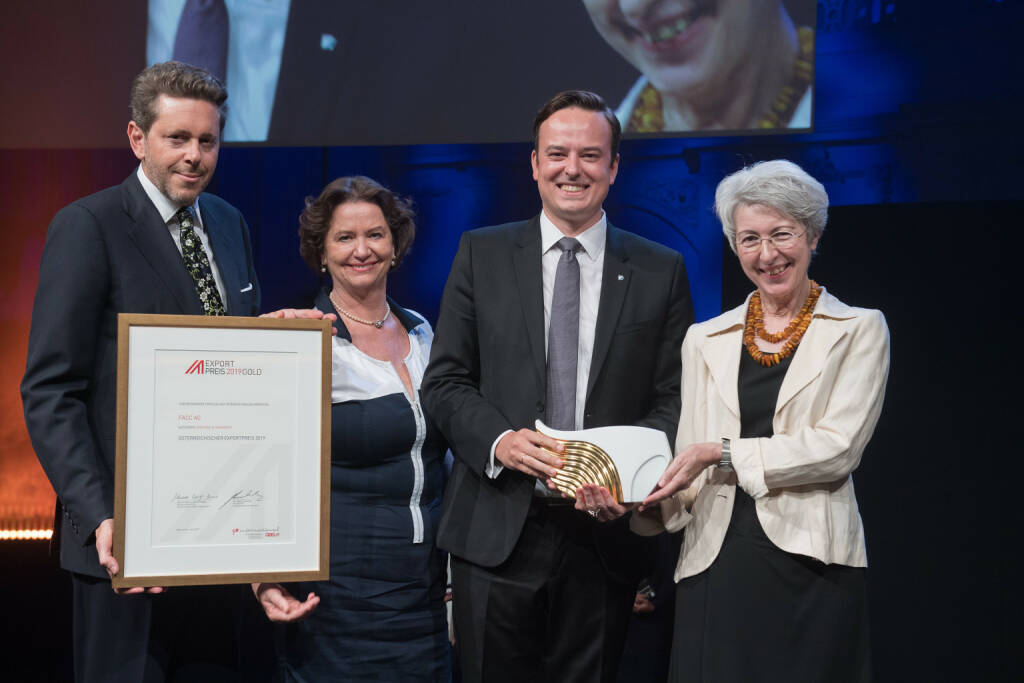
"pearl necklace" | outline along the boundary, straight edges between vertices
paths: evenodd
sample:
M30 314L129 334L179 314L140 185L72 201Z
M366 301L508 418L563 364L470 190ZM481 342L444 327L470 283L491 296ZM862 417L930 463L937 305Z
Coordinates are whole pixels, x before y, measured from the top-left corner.
M329 294L330 300L339 313L352 320L367 325L371 325L377 329L381 329L385 321L389 318L391 311L389 304L386 303L386 311L382 318L378 320L368 320L357 317L343 308L339 303L335 297L332 290Z

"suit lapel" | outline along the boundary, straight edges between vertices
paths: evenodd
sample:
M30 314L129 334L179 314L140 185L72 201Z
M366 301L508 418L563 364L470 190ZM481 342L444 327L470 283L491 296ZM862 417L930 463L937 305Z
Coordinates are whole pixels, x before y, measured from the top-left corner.
M830 354L836 345L848 331L849 321L856 317L852 310L844 305L840 308L839 302L823 291L814 312L814 317L798 347L781 386L776 406L776 414L802 389L820 375Z
M518 237L513 259L519 297L534 362L534 367L540 386L546 386L546 358L544 337L543 286L542 276L540 223L539 216L525 223Z
M588 399L602 368L611 344L617 326L621 311L631 280L632 270L628 263L628 256L623 245L620 231L609 223L607 227L606 245L592 359L588 380L587 393Z
M828 357L837 343L847 332L846 320L855 317L850 308L844 307L824 291L814 312L814 318L799 346L781 385L775 408L776 415L802 389L819 376ZM739 420L740 414L738 398L738 378L742 339L736 338L741 335L750 296L744 304L723 315L715 330L708 333L701 350L706 366L725 405Z
M239 249L233 249L228 239L230 231L226 229L226 219L220 212L216 211L216 204L206 201L201 194L199 201L204 226L219 272L225 292L225 310L228 315L239 315L239 293L241 285L233 275L244 270L236 260L239 255Z
M142 188L137 176L134 171L121 186L124 209L131 219L128 234L144 258L150 265L179 305L182 313L199 315L203 313L201 303L196 293L194 283L184 267L181 256L166 225Z
M740 413L738 398L738 376L741 350L741 339L736 338L742 334L746 303L738 309L729 312L717 331L710 333L706 338L701 351L707 369L725 406L739 419Z

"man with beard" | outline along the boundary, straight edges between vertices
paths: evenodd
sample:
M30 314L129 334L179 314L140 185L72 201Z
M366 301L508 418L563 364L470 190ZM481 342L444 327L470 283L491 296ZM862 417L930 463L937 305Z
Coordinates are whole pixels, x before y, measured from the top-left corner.
M140 166L122 183L63 207L51 223L41 261L31 327L26 371L21 387L27 427L37 455L56 492L58 503L54 540L59 543L61 566L70 572L73 589L73 640L76 681L148 681L174 677L183 680L232 680L237 677L233 613L240 595L238 587L179 588L165 593L161 587L113 592L109 578L119 571L112 553L118 313L217 315L255 315L261 302L247 226L240 212L222 200L203 192L216 168L228 96L221 83L204 70L173 61L147 68L132 82L128 139Z

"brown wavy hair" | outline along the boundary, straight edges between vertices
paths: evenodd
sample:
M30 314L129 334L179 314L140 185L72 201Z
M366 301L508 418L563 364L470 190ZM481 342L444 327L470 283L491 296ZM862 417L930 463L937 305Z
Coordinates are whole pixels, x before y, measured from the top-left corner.
M205 69L176 61L153 64L138 74L132 82L129 104L131 119L147 134L157 116L154 105L160 94L172 97L194 99L210 102L218 109L222 132L226 121L228 93L222 83Z
M412 201L396 194L373 179L363 176L345 176L337 179L328 184L317 198L309 197L299 219L300 254L309 267L319 274L324 250L324 244L335 209L342 204L352 202L367 202L375 204L381 209L391 233L395 251L395 264L391 270L399 266L412 245L415 235L415 216Z

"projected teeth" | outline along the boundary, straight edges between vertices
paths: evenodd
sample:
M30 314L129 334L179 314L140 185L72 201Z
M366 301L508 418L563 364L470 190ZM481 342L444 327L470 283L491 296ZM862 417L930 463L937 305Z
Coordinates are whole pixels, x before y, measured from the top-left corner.
M675 21L657 28L653 33L645 32L644 36L648 41L655 43L668 41L681 33L690 25L690 21L686 18L680 18Z

